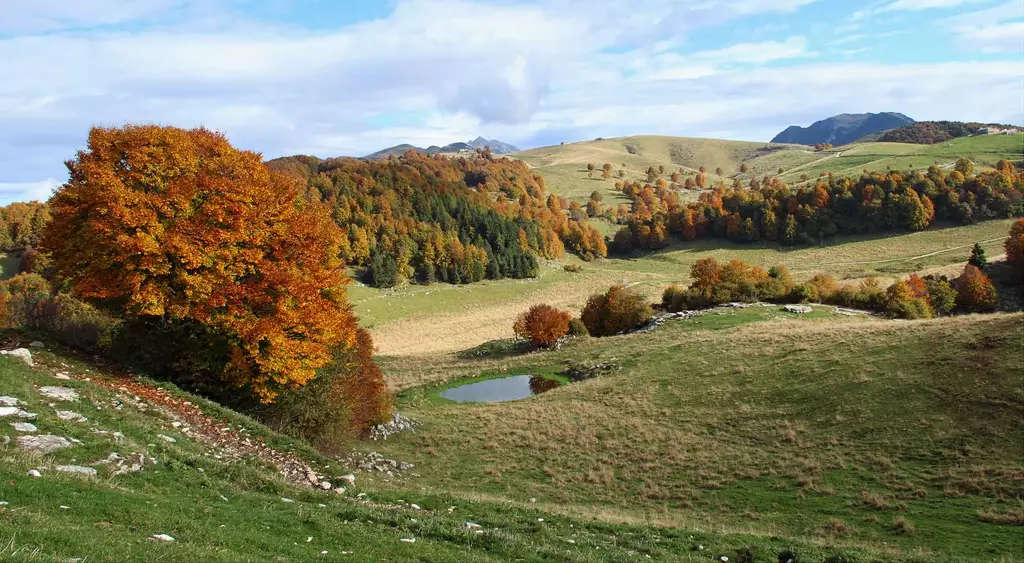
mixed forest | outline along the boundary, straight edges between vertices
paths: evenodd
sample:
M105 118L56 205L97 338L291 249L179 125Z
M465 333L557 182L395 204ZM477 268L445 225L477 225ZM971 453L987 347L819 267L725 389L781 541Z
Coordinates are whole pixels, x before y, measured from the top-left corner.
M287 157L269 162L271 168L299 178L306 183L306 198L326 203L338 225L342 227L341 257L347 265L364 268L367 283L384 288L408 281L426 283L438 281L458 284L490 279L534 277L537 273L538 257L560 259L567 250L587 259L606 255L605 238L586 221L586 214L571 214L568 200L546 192L543 179L520 161L493 157L488 150L480 150L475 157L445 158L408 152L402 157L370 161L347 158L321 159L305 156Z

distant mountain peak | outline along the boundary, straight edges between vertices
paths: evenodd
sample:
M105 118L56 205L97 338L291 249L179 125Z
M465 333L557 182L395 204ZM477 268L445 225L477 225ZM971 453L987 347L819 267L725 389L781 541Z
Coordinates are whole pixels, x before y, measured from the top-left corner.
M399 156L410 150L424 154L431 155L441 153L455 153L490 147L491 152L495 154L508 154L520 150L513 145L497 140L490 140L478 135L477 138L467 142L456 142L440 147L435 145L425 148L418 147L410 144L401 144L378 151L364 157L368 159L379 159L391 156Z
M818 121L807 127L792 125L774 137L770 142L813 145L820 143L830 143L837 146L847 144L866 136L905 126L915 122L912 118L897 112L881 112L856 114L846 113L840 114Z

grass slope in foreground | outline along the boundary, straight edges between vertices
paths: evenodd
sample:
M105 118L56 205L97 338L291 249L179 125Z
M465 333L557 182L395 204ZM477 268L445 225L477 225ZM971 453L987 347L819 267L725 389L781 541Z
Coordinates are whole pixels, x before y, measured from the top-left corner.
M804 542L861 548L904 561L1015 561L1024 553L1024 424L1022 313L969 316L923 321L845 320L818 310L815 318L787 321L774 309L751 308L738 313L671 322L651 333L577 341L559 350L517 356L439 362L392 360L386 370L400 381L406 369L419 371L417 378L438 381L475 374L552 374L571 361L613 362L621 366L619 373L565 386L523 401L494 404L446 404L429 398L435 387L412 388L401 395L400 410L424 422L418 433L399 437L374 448L416 463L426 490L524 505L532 496L543 509L619 522L654 523L683 529L797 538Z
M167 411L149 401L161 391L198 407L220 427L226 426L242 440L266 443L282 455L297 455L333 477L349 470L343 463L321 457L302 444L272 432L249 419L188 394L144 380L116 378L68 356L35 349L35 368L9 356L0 356L0 396L19 398L19 407L35 414L36 433L15 432L5 415L0 428L0 453L0 561L226 561L602 561L647 560L704 561L724 555L733 559L748 545L764 558L790 547L816 560L840 551L820 544L742 534L708 533L576 518L509 503L471 501L443 493L424 493L413 474L404 489L376 489L362 472L344 496L291 486L266 462L191 438ZM49 434L78 440L73 446L44 455L31 454L16 446L15 436ZM116 452L125 457L141 453L147 458L143 471L114 475L96 462ZM59 401L42 397L40 387L60 385L79 393L78 400ZM59 472L55 466L72 464L97 468L95 477ZM56 410L72 410L88 420L61 420ZM845 550L851 561L868 561L865 551ZM173 543L150 539L157 534L170 535ZM57 373L70 374L73 380L56 379ZM35 468L42 477L27 476Z

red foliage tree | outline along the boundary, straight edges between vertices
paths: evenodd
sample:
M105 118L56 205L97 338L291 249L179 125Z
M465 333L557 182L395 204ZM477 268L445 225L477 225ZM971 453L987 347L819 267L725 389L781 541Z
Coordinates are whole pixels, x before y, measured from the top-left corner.
M549 305L539 304L533 306L517 318L514 325L514 332L518 337L529 340L534 344L540 346L550 346L567 333L569 329L570 317L569 313L557 309Z
M953 287L957 290L957 305L962 309L969 312L986 312L995 310L998 303L996 290L990 279L979 269L973 265L967 264L961 275L952 282Z

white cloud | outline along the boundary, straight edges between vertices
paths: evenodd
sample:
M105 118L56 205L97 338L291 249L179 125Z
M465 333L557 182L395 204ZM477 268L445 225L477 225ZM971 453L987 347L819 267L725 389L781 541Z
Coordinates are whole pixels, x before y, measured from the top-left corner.
M1024 22L1013 22L971 27L962 27L954 28L963 43L973 48L987 53L1010 52L1020 53L1024 51Z
M237 146L261 150L268 158L287 154L358 155L403 142L429 146L483 135L526 146L576 139L641 133L767 139L789 123L804 123L845 111L902 111L920 119L970 119L1005 122L1021 122L1018 69L1011 63L971 62L915 65L835 63L822 60L803 36L747 41L685 54L702 36L698 30L755 12L785 13L809 2L800 0L726 2L722 0L611 5L598 10L577 0L549 0L527 4L426 0L406 0L387 17L327 31L273 28L241 20L215 29L177 28L59 32L0 40L0 102L0 198L44 198L60 176L62 162L82 148L89 126L151 121L189 127L202 125L224 131Z
M14 201L47 201L61 183L51 177L43 180L31 182L0 182L0 205L5 205Z
M82 28L123 23L153 15L184 4L186 0L134 0L127 2L123 0L33 0L29 2L5 1L3 8L3 18L0 18L0 32L35 32L74 28Z

